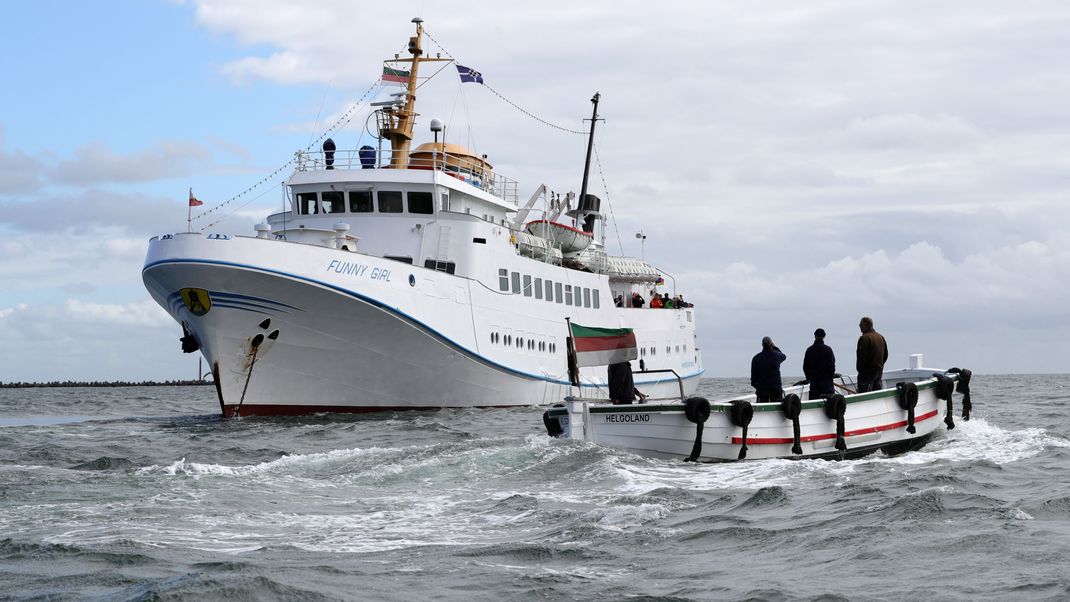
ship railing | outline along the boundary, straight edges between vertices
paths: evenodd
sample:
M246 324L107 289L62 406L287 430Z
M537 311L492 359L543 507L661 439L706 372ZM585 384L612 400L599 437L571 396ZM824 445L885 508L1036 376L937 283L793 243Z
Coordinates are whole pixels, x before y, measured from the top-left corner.
M427 170L438 169L449 175L510 203L517 204L519 199L519 182L473 163L471 157L466 155L453 155L445 152L436 154L432 160L422 159L414 159L410 162L409 169ZM344 170L367 169L388 169L393 155L389 149L360 149L336 150L332 152L331 165L327 165L327 157L325 151L299 151L295 153L296 171L315 171L331 169Z

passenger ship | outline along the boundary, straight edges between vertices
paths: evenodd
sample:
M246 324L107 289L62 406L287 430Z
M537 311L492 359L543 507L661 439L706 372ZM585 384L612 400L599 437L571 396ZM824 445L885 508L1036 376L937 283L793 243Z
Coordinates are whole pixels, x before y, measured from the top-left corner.
M223 415L267 415L549 404L574 391L566 367L566 318L590 326L634 328L644 368L661 372L636 372L636 386L648 395L679 394L676 371L690 395L703 371L692 308L654 309L615 306L615 297L646 296L660 277L659 270L641 260L606 255L599 232L604 232L598 197L586 194L590 146L580 195L552 195L544 184L521 207L517 183L495 172L486 157L438 140L439 122L430 122L435 141L412 147L418 69L423 62L451 60L424 55L422 20L414 19L417 34L409 39L409 56L386 63L408 63L407 88L375 111L381 136L391 147L382 153L370 147L345 152L327 143L321 151L297 153L296 169L286 183L291 210L269 216L251 236L187 232L162 235L151 239L142 275L149 293L181 326L183 351L203 353L212 370ZM581 386L588 397L606 389L605 369L582 369Z

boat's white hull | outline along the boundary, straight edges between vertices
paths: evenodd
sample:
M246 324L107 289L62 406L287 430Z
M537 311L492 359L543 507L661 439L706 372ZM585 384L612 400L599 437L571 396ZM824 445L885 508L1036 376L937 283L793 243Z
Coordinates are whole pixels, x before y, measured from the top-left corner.
M934 392L935 380L918 371L902 371L904 382L916 382L918 393L913 433L907 431L908 413L898 405L896 388L847 396L844 417L844 450L837 449L837 421L826 416L823 400L803 401L799 418L801 454L793 453L794 437L792 421L785 417L780 403L752 404L753 418L748 426L745 459L790 458L855 457L881 449L898 452L923 445L937 428L945 425L946 401L939 400ZM652 457L689 458L695 445L697 426L686 418L683 402L653 405L611 405L571 399L562 407L556 407L547 412L547 422L557 420L562 428L561 436L628 450ZM740 460L744 429L732 423L730 401L712 402L709 419L703 424L699 462ZM788 391L806 399L806 387L796 387ZM886 374L886 383L896 381Z
M459 407L492 407L551 403L570 393L561 341L557 354L498 350L481 348L472 321L480 291L450 289L445 283L464 279L387 260L308 245L288 245L284 255L270 255L281 243L256 239L210 240L194 235L153 242L142 278L153 297L195 336L214 373L224 415L289 415L329 411L348 412ZM209 311L197 316L179 294L184 287L206 290L211 302ZM648 394L679 395L676 380L659 375L659 382L640 384ZM337 271L339 256L366 266L359 275ZM701 371L693 369L684 381L685 393L693 392ZM598 395L599 386L584 387L585 394ZM593 372L587 381L600 380Z

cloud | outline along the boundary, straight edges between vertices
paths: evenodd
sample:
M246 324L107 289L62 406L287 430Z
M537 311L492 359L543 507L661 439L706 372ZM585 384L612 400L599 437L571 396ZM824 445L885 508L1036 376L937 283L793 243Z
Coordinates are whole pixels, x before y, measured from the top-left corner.
M0 309L0 339L9 342L0 348L0 381L95 380L158 378L181 378L188 367L190 376L196 370L178 348L175 326L170 317L145 294L141 300L116 304L93 303L71 300L61 303L26 304Z
M143 182L185 176L208 164L212 155L203 145L193 142L163 141L143 150L127 154L117 154L104 143L91 143L76 149L74 159L60 161L49 175L59 183L82 186L106 182Z
M43 182L42 177L44 162L24 152L18 150L11 152L4 151L5 129L0 123L0 195L8 195L33 192L41 188Z
M140 233L155 232L166 228L166 216L172 215L172 228L185 221L184 199L170 199L136 193L130 193L93 189L84 189L75 193L42 196L31 202L0 202L0 223L28 232L60 233L70 228L100 227L105 228L121 228Z

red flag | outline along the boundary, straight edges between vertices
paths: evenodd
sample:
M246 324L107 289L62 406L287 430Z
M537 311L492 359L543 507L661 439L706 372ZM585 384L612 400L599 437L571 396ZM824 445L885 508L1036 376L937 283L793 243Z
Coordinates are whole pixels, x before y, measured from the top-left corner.
M192 190L190 188L189 199L189 206L192 207L200 206L204 204L203 202L199 200L192 194Z

